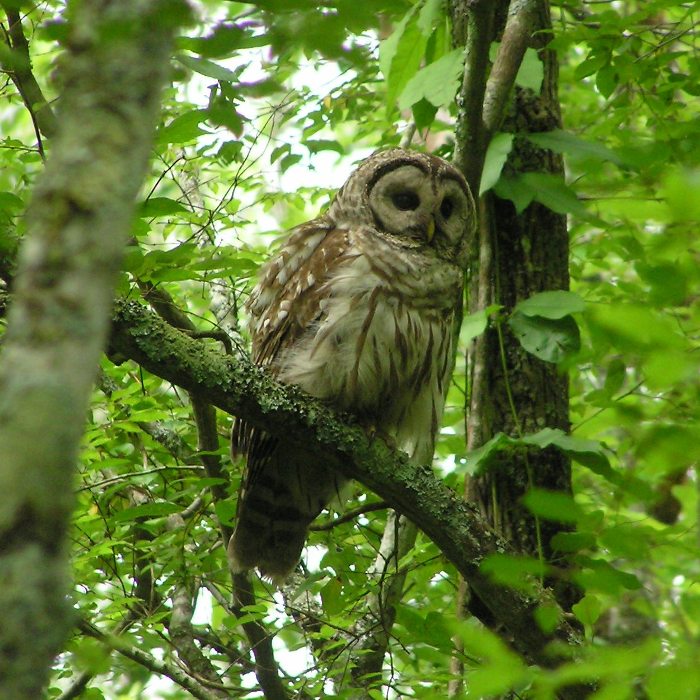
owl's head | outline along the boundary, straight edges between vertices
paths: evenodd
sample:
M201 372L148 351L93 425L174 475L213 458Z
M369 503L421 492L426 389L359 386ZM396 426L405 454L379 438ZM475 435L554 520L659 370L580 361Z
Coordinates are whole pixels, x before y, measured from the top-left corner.
M340 191L336 201L349 197L355 200L352 207L342 206L344 216L361 213L361 217L371 219L361 222L373 225L378 231L389 235L402 245L409 248L432 247L441 258L463 264L467 243L473 233L476 221L475 204L468 186L462 174L452 165L439 157L398 148L374 153L361 163Z

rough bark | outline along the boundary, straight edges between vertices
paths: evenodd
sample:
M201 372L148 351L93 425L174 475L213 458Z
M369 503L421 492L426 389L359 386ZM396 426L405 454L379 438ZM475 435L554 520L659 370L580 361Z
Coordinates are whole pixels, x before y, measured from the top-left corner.
M488 141L499 129L520 134L560 128L556 56L545 48L551 26L547 0L501 0L495 4L454 0L450 3L454 44L466 46L467 55L456 134L455 159L477 192ZM473 313L494 304L501 304L507 313L520 301L544 290L568 289L568 237L565 217L535 203L519 216L511 203L488 193L480 202L480 224L469 271L468 312ZM466 429L468 450L477 449L498 432L516 436L537 431L546 426L568 431L568 381L553 365L546 364L524 351L506 324L491 328L473 343L468 355L469 381L468 415ZM570 461L560 452L549 450L512 453L484 473L466 481L465 493L488 523L517 551L552 561L556 557L549 544L561 525L537 520L522 506L521 498L532 486L571 492ZM534 148L525 138L518 136L506 172L538 171L563 173L560 157ZM526 48L538 48L545 73L540 95L512 88ZM466 606L489 625L496 625L478 591L460 582L456 613L463 616ZM488 45L497 38L501 42L487 80L474 73L480 59L470 53L476 45ZM449 697L455 697L461 692L463 669L459 652L453 657ZM575 601L576 591L563 582L555 594L566 609Z
M498 328L491 328L476 343L472 354L474 370L480 373L474 377L470 421L471 448L477 447L498 432L514 435L533 433L546 426L568 431L568 379L555 365L541 361L524 350L505 323ZM473 278L471 300L473 305L501 304L508 312L520 301L542 291L568 288L568 236L565 217L535 202L518 216L512 203L492 195L487 198L483 210L482 243L489 251L488 260ZM507 460L471 480L467 494L496 530L519 551L551 559L553 555L549 542L560 528L557 523L536 521L519 501L532 486L567 492L571 490L570 462L562 452L546 450L509 455ZM548 40L546 32L533 35L530 44L537 42L545 68L545 79L540 96L518 88L514 104L506 118L506 130L519 134L547 131L560 127L556 80L556 57L541 46ZM523 136L517 136L507 169L513 172L535 171L562 174L562 160L553 153L535 149ZM547 2L539 2L538 12L531 14L531 30L539 31L550 28Z
M143 178L158 111L160 90L165 82L175 17L183 20L188 10L176 1L85 0L69 15L67 51L61 77L66 89L61 99L56 137L46 170L38 182L27 217L27 235L20 254L0 369L0 574L0 609L4 610L0 634L0 695L17 700L40 698L52 657L58 652L73 621L68 600L66 534L72 507L72 477L92 384L107 332L114 284L131 219L131 206Z

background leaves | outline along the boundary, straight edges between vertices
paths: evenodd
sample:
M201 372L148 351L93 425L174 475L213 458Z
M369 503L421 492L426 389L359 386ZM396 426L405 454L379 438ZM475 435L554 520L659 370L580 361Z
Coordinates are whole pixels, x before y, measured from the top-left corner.
M519 213L533 201L570 218L572 289L524 299L512 310L494 306L464 321L458 357L487 324L508 323L525 348L570 376L572 434L542 428L516 438L500 434L476 452L465 451L463 406L470 382L458 360L438 446L436 467L456 489L463 472L488 469L513 450L563 450L575 460L573 502L543 491L530 493L525 505L539 517L566 521L574 530L557 534L553 547L576 556L585 597L573 609L588 634L581 658L556 671L529 667L490 631L454 618L455 572L423 537L403 563L410 576L409 594L398 612L387 663L392 692L444 698L450 678L451 636L461 638L472 697L515 692L549 698L566 679L599 679L602 697L626 697L637 686L653 698L697 697L700 687L697 658L700 612L696 465L700 457L698 259L700 118L697 3L656 2L552 4L555 31L550 47L558 52L563 130L496 134L487 155L482 189L512 202ZM454 99L462 66L439 0L316 4L305 0L228 3L202 2L199 24L180 38L143 196L119 292L136 299L146 284L168 293L218 351L224 329L235 353L248 345L242 308L257 270L285 229L318 214L358 159L375 148L396 145L411 119L418 123L414 144L449 157L453 148ZM76 615L108 630L129 619L125 640L167 661L175 655L167 623L177 589L190 587L198 643L241 698L254 692L246 640L227 606L232 591L216 528L234 518L233 507L212 506L188 399L181 391L131 364L104 360L93 398L81 458L72 546ZM365 572L376 556L386 518L382 509L336 524L333 513L325 514L305 556L310 576L292 596L258 583L259 604L246 612L272 629L291 688L318 698L335 677L333 662L348 647L361 606L376 590ZM0 269L8 276L24 224L22 215L37 173L43 168L30 118L10 83L5 82L0 145ZM189 697L139 664L78 633L57 662L50 695L59 696L84 672L94 680L82 697ZM66 29L62 2L25 10L34 70L51 101L61 92L52 79ZM518 138L564 157L566 179L519 170L511 148ZM492 562L492 572L507 584L527 586L528 577L552 574L531 561ZM542 62L529 50L518 78L519 89L536 90L542 81ZM226 456L230 417L218 416L219 454ZM240 464L233 462L226 474L232 505L239 486ZM355 489L346 508L362 509L371 497Z

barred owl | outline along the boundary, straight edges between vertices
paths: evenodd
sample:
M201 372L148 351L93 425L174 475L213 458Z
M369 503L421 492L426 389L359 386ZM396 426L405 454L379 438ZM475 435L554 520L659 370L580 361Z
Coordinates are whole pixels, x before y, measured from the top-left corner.
M416 461L427 464L431 458L451 369L453 318L461 293L468 241L475 225L475 205L465 179L455 167L437 157L397 148L373 154L361 163L338 192L325 214L294 229L284 245L261 270L261 277L248 302L254 361L265 367L282 382L298 386L340 410L351 411L364 424L391 438ZM281 582L298 562L310 523L338 493L345 480L315 456L239 421L233 428L232 451L247 455L247 468L240 496L235 532L229 544L229 559L234 572L257 567L263 576Z

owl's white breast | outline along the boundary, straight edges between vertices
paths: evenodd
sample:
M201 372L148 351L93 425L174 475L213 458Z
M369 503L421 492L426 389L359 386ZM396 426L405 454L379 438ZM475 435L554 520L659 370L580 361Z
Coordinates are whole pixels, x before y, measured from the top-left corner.
M451 357L452 312L460 289L458 269L445 271L445 264L437 260L432 266L423 255L397 255L390 248L378 250L374 241L373 257L362 253L337 269L329 286L333 292L323 303L323 314L319 322L297 343L278 359L279 376L282 381L299 385L307 392L370 420L390 433L405 432L409 434L414 430L433 435L442 410L443 395ZM376 254L390 256L382 263Z

